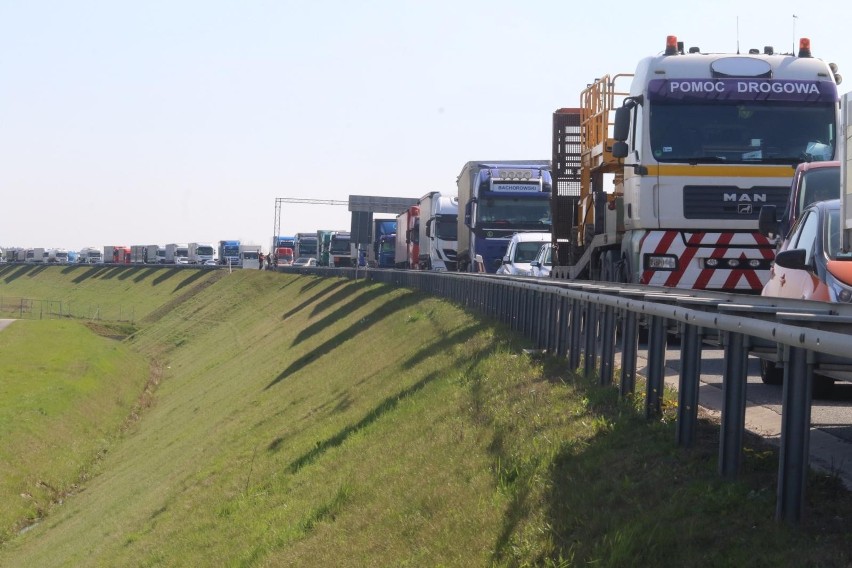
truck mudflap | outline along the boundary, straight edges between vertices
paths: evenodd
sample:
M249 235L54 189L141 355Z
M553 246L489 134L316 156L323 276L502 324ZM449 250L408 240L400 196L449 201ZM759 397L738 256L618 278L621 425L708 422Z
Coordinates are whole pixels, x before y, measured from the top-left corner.
M759 232L706 232L648 231L641 241L639 255L640 284L681 288L760 293L769 276L769 270L775 255L775 244ZM675 268L666 267L660 268L653 266L667 263L676 258Z

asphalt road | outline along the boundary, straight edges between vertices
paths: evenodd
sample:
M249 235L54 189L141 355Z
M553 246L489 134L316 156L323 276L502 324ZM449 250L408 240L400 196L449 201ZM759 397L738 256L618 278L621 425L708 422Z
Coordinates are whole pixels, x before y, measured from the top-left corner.
M838 474L848 488L852 489L852 383L837 381L829 398L813 398L811 417L810 459L812 467ZM775 444L780 443L782 386L766 385L760 379L758 358L750 357L747 390L746 428ZM699 404L718 417L722 407L722 372L724 365L724 351L705 346L702 351L701 384L699 391ZM667 348L666 363L666 384L674 389L678 387L680 350L678 345ZM644 376L646 362L644 346L640 346L636 372Z
M4 329L6 327L16 320L12 319L0 319L0 330Z

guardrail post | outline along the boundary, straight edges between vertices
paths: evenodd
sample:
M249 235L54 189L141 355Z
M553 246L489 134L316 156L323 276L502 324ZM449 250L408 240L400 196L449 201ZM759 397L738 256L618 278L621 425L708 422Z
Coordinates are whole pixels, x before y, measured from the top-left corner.
M583 320L583 331L585 336L584 351L584 376L590 378L593 374L596 362L597 324L597 305L591 301L587 301L585 305L585 312Z
M681 339L680 372L678 394L678 413L676 435L676 444L683 447L691 447L694 443L698 412L700 371L701 363L701 352L699 328L694 325L684 324Z
M580 299L574 298L572 302L570 320L569 344L568 361L569 370L575 371L579 368L580 358L581 332L582 318L585 311L585 307Z
M666 342L665 318L658 316L648 316L648 357L645 406L646 418L650 419L661 416L664 379Z
M615 331L615 308L611 306L607 305L604 309L603 321L601 331L601 360L600 385L611 385L613 377L614 355Z
M636 365L638 346L638 314L630 310L626 309L622 319L621 332L622 336L620 394L622 398L635 393L635 385Z
M690 447L694 444L698 417L699 389L701 370L702 342L707 333L704 329L685 321L681 323L681 348L680 371L678 394L678 414L676 436L676 444L683 447ZM677 300L678 304L690 308L702 311L715 310L720 303L720 299L708 298L684 297Z
M724 346L725 362L722 381L723 401L721 415L721 424L719 458L719 470L722 476L732 478L738 474L740 468L742 449L742 443L745 426L747 363L748 352L746 348L746 338L741 332L724 332Z
M784 353L786 362L782 395L782 416L776 512L776 519L793 524L800 522L803 514L804 500L809 462L809 449L813 372L813 365L809 364L807 351L801 348L785 346Z
M566 357L568 344L568 332L569 314L571 307L571 300L567 297L561 295L558 299L558 323L557 340L556 355L559 357Z

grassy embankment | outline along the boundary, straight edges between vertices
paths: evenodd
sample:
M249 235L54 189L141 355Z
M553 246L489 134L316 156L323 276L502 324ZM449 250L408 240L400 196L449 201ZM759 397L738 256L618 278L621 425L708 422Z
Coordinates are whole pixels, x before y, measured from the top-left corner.
M87 327L70 322L18 322L2 333L22 334L27 326L65 326L89 342L84 361L105 358L104 341L130 363L86 393L66 393L67 402L51 417L72 422L83 404L90 404L83 439L97 428L101 442L78 455L79 463L53 485L75 490L61 504L44 502L51 494L23 497L24 489L2 486L1 502L41 499L38 522L20 536L5 536L0 565L75 566L310 566L655 565L844 566L852 562L848 523L852 502L835 480L813 476L808 489L810 513L804 526L794 530L773 521L776 456L761 445L747 449L743 474L737 482L724 482L716 476L716 427L703 424L699 446L689 452L674 448L671 421L646 423L633 404L618 401L614 389L600 389L570 375L551 359L532 360L520 351L526 344L496 324L470 317L447 303L404 290L356 282L245 271L219 277L206 276L182 286L179 273L152 284L165 273L112 280L128 302L142 306L136 332L122 342L95 337ZM0 284L1 292L21 295L21 284L60 296L110 282L73 283L74 272L55 268ZM146 382L130 370L141 358L163 373L155 393L142 404L108 391L118 382L140 397ZM140 419L123 421L100 407L110 402ZM29 479L43 479L54 466L30 465ZM23 338L18 352L36 352ZM6 359L7 342L0 336L0 354ZM0 389L8 389L5 372L0 378Z

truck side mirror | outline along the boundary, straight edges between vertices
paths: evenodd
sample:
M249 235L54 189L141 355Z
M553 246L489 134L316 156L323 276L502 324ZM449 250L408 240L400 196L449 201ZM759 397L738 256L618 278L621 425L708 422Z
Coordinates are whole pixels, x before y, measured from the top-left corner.
M631 112L633 107L622 106L615 110L615 117L613 129L613 137L616 141L623 142L628 140L631 117Z
M426 223L425 233L427 237L431 238L433 236L431 231L432 227L432 219L428 219Z
M776 214L776 205L764 205L760 208L758 222L758 230L762 235L773 238L778 235L779 223Z
M511 261L508 255L507 255L502 258L502 263L505 264L511 264Z
M628 144L622 141L618 141L613 143L611 153L614 158L627 158L629 151Z

